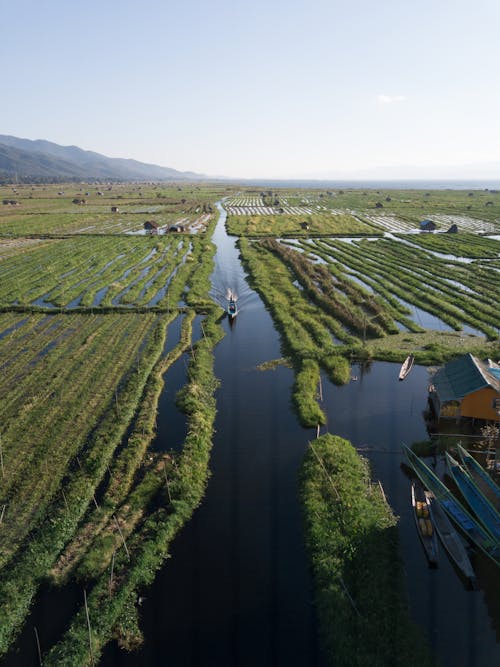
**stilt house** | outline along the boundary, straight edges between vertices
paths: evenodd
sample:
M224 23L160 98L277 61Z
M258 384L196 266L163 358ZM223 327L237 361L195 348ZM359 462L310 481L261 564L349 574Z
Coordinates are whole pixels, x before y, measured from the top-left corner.
M445 418L453 418L458 419L462 417L500 422L500 365L490 360L483 362L469 353L451 361L436 372L429 388L429 400L438 419Z

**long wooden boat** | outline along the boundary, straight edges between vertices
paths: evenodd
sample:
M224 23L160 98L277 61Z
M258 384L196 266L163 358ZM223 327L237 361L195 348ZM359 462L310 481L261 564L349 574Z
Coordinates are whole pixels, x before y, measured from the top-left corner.
M402 365L399 374L399 380L401 381L405 379L412 369L414 364L414 355L410 354L405 360Z
M412 482L411 489L411 496L412 504L417 531L430 566L437 567L438 549L436 535L430 514L430 508L424 492L423 488L419 482Z
M424 493L429 509L432 522L442 544L446 550L452 561L463 575L470 583L474 589L476 586L476 577L469 556L462 540L450 521L447 515L431 491L425 490Z
M449 517L464 533L471 541L498 565L500 565L500 545L486 529L474 519L444 484L424 462L407 447L402 445L409 463L421 481L428 490L432 491L435 497Z
M488 532L500 543L500 515L474 482L472 478L447 451L446 454L446 459L449 472L469 506Z
M494 499L494 506L498 511L500 503L500 488L489 474L469 452L458 443L457 448L461 461L464 467L474 480L478 486L485 494Z

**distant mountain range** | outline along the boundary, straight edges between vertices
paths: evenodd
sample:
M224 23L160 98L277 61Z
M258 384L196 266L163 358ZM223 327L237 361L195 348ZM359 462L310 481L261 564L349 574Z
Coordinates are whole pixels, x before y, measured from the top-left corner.
M137 181L174 181L199 180L207 177L191 172L183 172L170 168L140 162L132 159L112 158L74 146L63 146L44 140L29 140L6 135L0 135L0 182L56 182L88 180Z

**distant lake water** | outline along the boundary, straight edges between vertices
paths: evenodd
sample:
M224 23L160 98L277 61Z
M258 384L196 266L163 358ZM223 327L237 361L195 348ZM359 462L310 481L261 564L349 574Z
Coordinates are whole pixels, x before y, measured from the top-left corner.
M386 180L382 179L370 180L305 180L245 179L233 182L247 186L286 188L319 189L404 189L415 190L427 189L431 190L442 189L451 189L455 190L468 189L472 190L495 189L500 189L500 180L486 179L482 180L464 179L450 180L442 179L437 180L427 179L394 179Z

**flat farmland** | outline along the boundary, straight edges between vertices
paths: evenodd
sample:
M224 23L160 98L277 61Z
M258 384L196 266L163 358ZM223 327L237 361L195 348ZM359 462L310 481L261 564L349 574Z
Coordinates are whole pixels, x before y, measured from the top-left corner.
M96 445L95 434L107 411L119 409L124 404L128 377L137 371L141 361L139 353L153 335L158 315L124 315L91 316L73 315L18 317L16 323L10 314L0 316L0 328L7 333L0 341L0 364L2 380L0 384L0 407L2 458L2 485L0 497L0 508L5 508L2 525L2 547L0 565L4 565L15 553L24 537L41 521L47 520L46 508L56 494L63 500L61 492L72 476L78 474L77 456L86 461Z
M50 308L116 306L164 306L170 298L169 286L175 294L175 285L171 284L181 266L192 261L192 243L187 235L170 235L162 237L116 237L94 238L77 237L47 240L36 243L23 243L13 247L11 242L0 239L0 296L0 306L36 306ZM172 300L172 305L177 305L176 301Z
M166 556L166 547L200 501L206 484L215 410L213 395L217 384L212 371L212 350L221 333L216 321L222 311L208 297L214 250L209 237L215 223L217 188L123 184L96 186L57 185L3 187L0 209L0 613L0 656L6 653L20 631L42 581L66 582L78 573L96 593L100 576L104 582L104 599L89 596L88 604L104 616L100 634L94 632L94 656L111 638L118 620L128 614L128 605ZM147 451L156 435L157 409L169 368L184 354L186 369L181 419L186 423L186 439L178 453ZM73 634L62 658L54 658L52 664L83 664L89 656L86 641L79 658L71 658L78 644ZM192 322L197 315L204 318L202 341L193 341ZM143 220L155 220L159 233L144 234ZM162 233L170 223L182 224L182 233ZM111 566L114 598L110 601L109 573L102 570ZM170 341L170 327L176 319L176 339Z
M499 242L473 235L459 237L447 236L447 254L443 253L442 235L426 235L422 247L411 242L419 237L405 235L401 238L353 239L319 238L286 240L264 239L260 240L240 239L239 246L251 282L266 303L282 336L285 352L293 361L296 374L294 401L302 423L311 427L323 423L325 418L315 399L321 369L327 372L332 381L341 384L349 381L351 358L402 361L409 352L415 353L416 362L425 365L440 363L465 352L497 359L500 324L496 297L500 293ZM435 239L436 251L431 249Z
M174 186L122 184L92 186L88 185L67 184L63 185L35 185L0 186L0 236L60 235L75 234L131 234L144 233L144 222L153 221L163 233L172 226L182 226L186 232L196 233L204 230L215 215L213 205L217 190L195 186Z
M459 231L494 234L500 232L500 196L497 191L421 190L321 190L299 190L277 189L258 192L248 190L227 198L224 205L228 215L228 230L231 234L250 236L293 236L364 235L390 233L405 233L417 231L422 221L431 219L435 224L438 231L446 231L453 225L457 225Z

